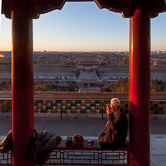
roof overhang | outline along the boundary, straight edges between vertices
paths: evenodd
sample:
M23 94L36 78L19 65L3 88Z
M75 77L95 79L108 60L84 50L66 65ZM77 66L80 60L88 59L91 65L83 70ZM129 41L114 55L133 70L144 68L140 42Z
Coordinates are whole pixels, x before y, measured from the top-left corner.
M11 12L14 10L24 9L28 12L29 12L31 18L34 19L39 18L40 14L48 13L49 12L57 9L61 10L66 2L95 2L98 6L101 10L101 8L105 8L113 12L117 12L121 13L123 17L127 17L128 18L132 16L133 16L135 9L142 7L145 11L146 9L148 13L149 11L152 18L157 16L159 14L157 13L166 12L166 1L164 0L2 0L2 13L3 15L4 13L7 18L11 18Z

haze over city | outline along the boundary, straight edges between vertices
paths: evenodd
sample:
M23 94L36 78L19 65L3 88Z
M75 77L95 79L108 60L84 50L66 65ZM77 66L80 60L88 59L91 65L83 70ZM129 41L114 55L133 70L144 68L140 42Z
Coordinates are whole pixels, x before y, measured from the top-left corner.
M112 12L106 9L99 9L97 5L93 2L83 2L75 3L67 2L61 10L57 10L40 16L40 18L33 21L33 39L34 51L45 51L43 50L52 51L129 51L129 18L122 18L121 14ZM166 50L166 31L165 33L166 25L166 13L162 13L158 17L151 19L151 50ZM11 36L11 20L6 18L3 14L1 20L0 43L0 50L3 51L7 50L10 51L12 47Z

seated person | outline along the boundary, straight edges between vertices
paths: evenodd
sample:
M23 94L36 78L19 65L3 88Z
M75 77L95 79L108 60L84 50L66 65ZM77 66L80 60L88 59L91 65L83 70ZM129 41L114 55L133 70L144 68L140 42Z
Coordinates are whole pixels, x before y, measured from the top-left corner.
M82 135L78 134L74 134L71 138L71 136L67 137L66 142L66 146L69 147L82 147L84 144L84 139Z
M117 98L113 98L110 103L110 105L106 107L107 119L107 123L106 123L104 131L99 134L98 143L99 148L102 149L112 148L121 147L125 144L126 136L127 136L128 124L127 117L123 110L120 106L120 100Z
M61 141L61 137L56 135L56 134L49 131L37 131L35 129L30 139L28 146L28 152L27 156L29 161L34 165L44 165L47 161L49 158L50 154L57 146L60 142ZM12 150L12 131L10 130L3 140L0 143L0 153L7 153Z

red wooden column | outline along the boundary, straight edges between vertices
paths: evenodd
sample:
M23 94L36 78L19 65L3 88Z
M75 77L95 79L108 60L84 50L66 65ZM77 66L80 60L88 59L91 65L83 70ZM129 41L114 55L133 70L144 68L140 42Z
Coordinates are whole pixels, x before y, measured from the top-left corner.
M130 42L129 75L129 132L130 130L129 137L129 146L130 150L129 157L129 166L150 166L150 131L149 127L150 127L149 121L150 99L150 16L148 13L148 11L142 8L139 8L135 10L134 16L130 18Z
M31 134L32 136L34 126L33 103L33 47L32 24L32 19L29 19L28 13L25 6L25 8L14 3L15 7L13 12L12 10L12 47L13 45L12 52L12 138L13 142L12 159L12 166L31 166L27 158L27 147Z

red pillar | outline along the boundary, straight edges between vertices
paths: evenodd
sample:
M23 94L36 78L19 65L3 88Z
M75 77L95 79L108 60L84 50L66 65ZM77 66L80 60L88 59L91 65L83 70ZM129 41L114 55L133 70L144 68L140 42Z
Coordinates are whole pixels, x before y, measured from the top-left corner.
M134 16L130 18L130 47L129 70L129 132L130 130L129 137L129 146L130 150L129 157L129 166L150 166L150 131L149 126L150 97L150 16L148 13L148 11L142 8L139 8L135 10Z
M30 137L33 132L34 123L33 106L33 50L32 27L32 19L29 19L28 13L25 9L20 7L20 9L18 4L12 12L12 47L13 45L12 52L12 138L13 142L12 159L12 166L31 166L27 158L27 147Z

